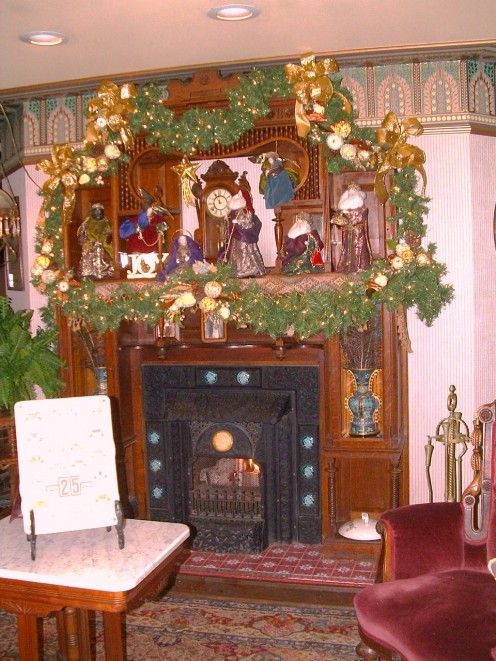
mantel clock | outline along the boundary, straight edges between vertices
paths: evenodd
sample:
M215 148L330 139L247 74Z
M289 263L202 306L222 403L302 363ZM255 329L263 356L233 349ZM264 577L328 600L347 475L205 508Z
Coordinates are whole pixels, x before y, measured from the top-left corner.
M240 189L236 182L239 173L232 171L224 161L216 160L211 165L206 173L202 175L205 185L199 199L199 208L200 214L199 221L203 255L205 259L212 262L216 260L218 254L223 245L227 224L227 218L229 211L228 203L233 195Z

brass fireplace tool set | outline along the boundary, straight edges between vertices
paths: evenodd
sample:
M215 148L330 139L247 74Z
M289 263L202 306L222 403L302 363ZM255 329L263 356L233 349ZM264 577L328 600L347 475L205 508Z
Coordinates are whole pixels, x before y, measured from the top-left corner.
M463 457L467 451L467 445L470 440L469 428L463 420L460 412L455 411L457 404L456 386L451 385L449 389L450 393L447 400L448 416L438 423L435 436L428 436L428 441L425 446L426 468L426 473L429 495L429 502L433 502L433 492L430 471L434 448L433 441L437 441L445 447L445 488L444 499L448 502L460 502L462 497L462 463Z

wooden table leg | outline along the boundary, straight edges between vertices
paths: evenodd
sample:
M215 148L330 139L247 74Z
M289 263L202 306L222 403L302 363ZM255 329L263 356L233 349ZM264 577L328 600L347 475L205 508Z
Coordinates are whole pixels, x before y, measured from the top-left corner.
M34 615L24 614L17 614L19 652L19 657L20 661L41 661L43 656L40 652L39 625L38 617Z
M66 634L67 648L67 661L80 661L80 654L79 637L78 624L77 609L71 607L67 607L63 609L64 619L64 626Z
M123 641L123 634L122 629L123 617L121 613L107 612L102 612L103 619L104 633L105 657L107 661L125 661L126 657L125 652L125 641Z
M91 646L89 624L89 612L86 610L67 607L56 613L59 648L59 655L62 661L92 661L91 656Z
M77 613L78 617L79 638L80 650L80 657L81 661L92 661L91 650L90 632L89 615L89 610L78 609Z

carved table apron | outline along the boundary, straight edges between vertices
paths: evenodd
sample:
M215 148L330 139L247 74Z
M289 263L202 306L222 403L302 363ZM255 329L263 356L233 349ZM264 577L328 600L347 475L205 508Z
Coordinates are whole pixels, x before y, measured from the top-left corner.
M135 520L126 520L124 531L125 547L119 551L116 531L103 528L42 535L37 538L36 561L31 560L29 543L23 530L22 520L14 519L11 523L8 518L0 521L0 606L8 612L17 614L20 660L25 661L41 661L38 634L38 619L56 611L62 656L71 661L91 661L87 611L102 610L106 660L121 661L125 659L125 645L122 640L122 614L137 606L150 596L157 595L165 586L189 537L189 528L182 524Z

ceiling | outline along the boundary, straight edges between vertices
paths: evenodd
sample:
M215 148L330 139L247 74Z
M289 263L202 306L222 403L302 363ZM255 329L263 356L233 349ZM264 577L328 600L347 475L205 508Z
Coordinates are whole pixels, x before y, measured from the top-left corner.
M318 55L333 55L340 65L359 61L397 58L398 53L424 52L425 56L443 56L447 53L480 54L496 58L496 1L490 0L246 0L260 8L261 12L257 18L239 22L215 21L206 15L211 6L226 4L220 0L83 0L0 0L0 24L3 30L0 45L0 97L5 99L92 85L107 78L119 83L135 71L141 79L164 77L201 68L240 68L240 63L255 64L264 60L280 63L298 60L299 55L311 51ZM35 30L53 30L67 35L68 43L55 47L33 46L20 41L19 34Z

